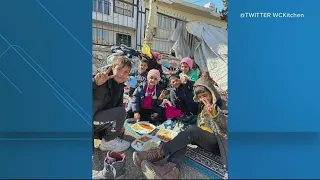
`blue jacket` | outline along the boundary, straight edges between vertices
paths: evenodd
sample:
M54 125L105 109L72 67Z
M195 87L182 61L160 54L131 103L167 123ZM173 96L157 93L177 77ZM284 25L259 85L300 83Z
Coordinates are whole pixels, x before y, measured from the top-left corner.
M147 83L146 82L142 82L135 90L132 97L130 105L133 113L138 112L139 112L144 101L146 92L146 87ZM160 106L162 102L162 100L154 99L152 101L152 109L156 112L160 114L163 114L163 108L161 107ZM156 87L156 97L158 98L160 96L162 89L161 89L158 84Z

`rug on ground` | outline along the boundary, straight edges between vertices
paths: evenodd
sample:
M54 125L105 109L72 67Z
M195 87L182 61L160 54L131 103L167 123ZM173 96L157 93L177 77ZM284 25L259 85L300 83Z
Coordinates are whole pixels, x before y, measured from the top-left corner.
M199 147L195 148L187 146L187 150L186 154L185 163L201 172L212 179L220 179L224 177L225 177L225 171L221 163L221 159L219 155L216 155L203 149Z
M221 163L220 155L216 155L203 149L199 147L197 147L187 146L187 150L186 154L185 163L212 179L220 179L225 177L225 171ZM140 138L138 137L142 136L129 127L133 124L126 122L125 121L124 126L126 130L125 134L136 138ZM154 134L156 133L151 133Z

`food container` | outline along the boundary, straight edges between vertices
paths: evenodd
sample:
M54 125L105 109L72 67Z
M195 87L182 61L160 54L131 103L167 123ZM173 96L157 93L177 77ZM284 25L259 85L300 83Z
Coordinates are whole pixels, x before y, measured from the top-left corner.
M161 129L157 132L156 137L159 138L161 141L166 142L171 141L173 139L178 135L178 132L173 131L168 129Z
M148 122L144 121L141 121L136 123L132 125L131 124L131 129L132 129L138 133L141 134L148 134L152 132L156 127L152 124Z
M135 140L131 143L131 147L137 151L144 151L152 149L157 147L161 144L161 140L154 136L148 135L144 135L139 138Z

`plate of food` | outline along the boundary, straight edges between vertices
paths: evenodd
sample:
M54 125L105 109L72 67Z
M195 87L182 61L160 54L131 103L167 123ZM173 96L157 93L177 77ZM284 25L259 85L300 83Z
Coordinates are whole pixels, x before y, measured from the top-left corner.
M161 142L161 140L154 136L146 135L144 135L139 138L134 140L131 144L131 147L138 151L144 151L149 150L155 148L159 146Z
M158 131L156 135L156 137L160 139L162 141L166 142L170 141L175 138L178 134L179 133L168 129L162 129Z
M143 121L139 121L141 122L138 122L132 125L131 128L132 129L135 131L140 134L148 134L152 132L156 128L153 124Z

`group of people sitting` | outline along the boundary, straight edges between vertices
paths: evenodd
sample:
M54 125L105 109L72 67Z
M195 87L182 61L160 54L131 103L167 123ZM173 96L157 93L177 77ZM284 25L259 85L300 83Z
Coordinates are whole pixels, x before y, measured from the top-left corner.
M224 167L227 171L227 162L228 148L227 144L228 134L228 109L226 100L222 99L217 85L213 80L209 78L207 73L202 73L197 69L193 68L194 64L193 60L187 57L182 59L180 63L180 68L166 72L162 72L160 68L154 69L149 68L151 59L141 58L138 72L134 75L138 81L137 86L131 88L130 92L131 100L125 109L123 105L123 96L125 83L130 75L131 65L130 60L123 56L117 56L113 61L112 65L108 67L102 72L97 73L93 78L93 109L94 139L101 139L100 149L104 151L119 152L124 151L130 147L130 142L126 141L121 138L124 133L124 123L126 119L133 118L138 121L148 121L153 124L158 125L169 119L181 122L187 127L182 131L172 140L166 143L162 143L159 147L148 151L144 151L134 152L133 157L134 164L141 167L143 173L149 179L178 179L180 168L184 160L187 145L193 144L213 153L220 154ZM159 84L164 74L169 76L169 87L165 88ZM167 163L160 165L154 163L158 161L168 157ZM166 98L171 105L163 103Z

